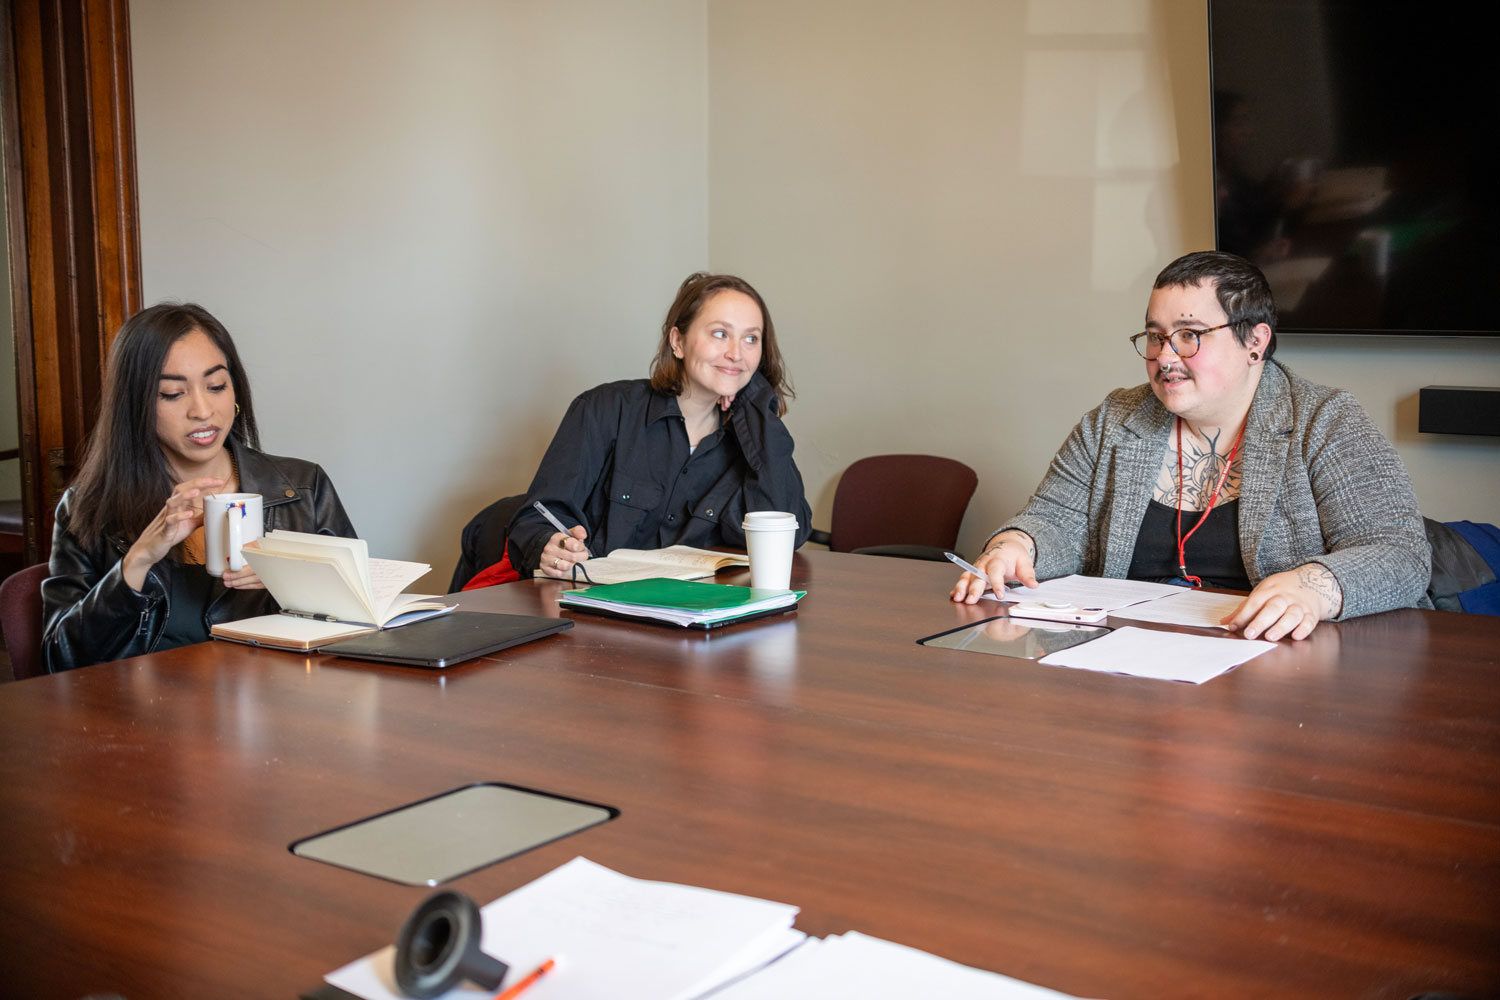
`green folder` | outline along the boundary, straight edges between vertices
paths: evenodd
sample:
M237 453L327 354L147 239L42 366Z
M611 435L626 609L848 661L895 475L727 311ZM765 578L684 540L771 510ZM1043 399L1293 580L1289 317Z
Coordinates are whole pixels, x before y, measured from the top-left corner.
M566 607L693 627L703 628L793 608L806 591L771 590L662 578L651 578L631 582L594 586L580 590L566 591L559 595L559 602Z

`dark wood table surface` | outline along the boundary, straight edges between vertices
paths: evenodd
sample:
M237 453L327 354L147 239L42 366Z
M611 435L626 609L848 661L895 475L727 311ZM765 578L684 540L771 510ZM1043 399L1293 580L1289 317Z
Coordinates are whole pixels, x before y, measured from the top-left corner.
M998 611L952 606L945 597L955 575L947 565L806 551L797 557L794 583L811 591L797 614L703 634L578 615L572 632L439 673L213 643L0 686L0 997L293 997L335 968L386 943L425 892L293 857L286 845L313 833L472 781L505 781L620 807L620 819L457 880L453 886L486 903L580 853L632 876L697 884L800 904L798 926L816 935L855 929L1085 997L1405 998L1425 989L1500 997L1500 620L1432 612L1399 611L1320 629L1201 686L1113 676L917 645L914 640ZM558 584L528 582L462 595L465 609L555 614Z

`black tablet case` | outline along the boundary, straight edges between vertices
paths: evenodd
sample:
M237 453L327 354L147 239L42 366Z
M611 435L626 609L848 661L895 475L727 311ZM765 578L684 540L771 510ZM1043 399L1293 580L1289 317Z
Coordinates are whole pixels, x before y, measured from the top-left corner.
M572 619L456 611L411 624L364 635L321 647L319 652L337 656L439 669L571 629L574 624Z

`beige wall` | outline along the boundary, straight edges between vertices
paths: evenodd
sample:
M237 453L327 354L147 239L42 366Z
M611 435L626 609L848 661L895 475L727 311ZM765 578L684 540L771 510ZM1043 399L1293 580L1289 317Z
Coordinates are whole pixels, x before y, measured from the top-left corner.
M1140 327L1151 280L1163 263L1213 242L1205 11L1200 0L1031 0L940 0L919 5L892 0L714 0L709 5L710 255L715 266L744 271L768 295L800 393L789 417L816 519L826 526L837 476L854 459L879 452L934 452L962 459L981 475L960 542L970 551L1027 497L1073 423L1111 388L1141 382L1144 370L1125 338ZM1350 388L1404 454L1427 512L1445 518L1500 519L1500 447L1493 438L1452 439L1416 433L1415 393L1424 384L1500 385L1500 341L1285 338L1277 355L1309 378Z
M961 542L970 549L1027 495L1074 420L1111 388L1140 381L1142 368L1124 338L1139 326L1151 277L1169 258L1212 242L1204 8L1200 0L668 0L406 4L388 0L224 5L138 0L132 6L147 299L192 296L223 315L251 364L269 449L322 460L378 553L431 560L446 582L463 520L488 499L523 488L569 397L595 382L642 374L660 316L683 273L704 265L743 273L768 296L799 393L789 417L818 525L826 526L836 477L856 457L890 451L933 451L967 460L982 478ZM1500 385L1500 342L1381 340L1329 343L1304 338L1284 343L1281 356L1310 377L1352 389L1405 455L1430 514L1500 521L1500 451L1493 439L1449 440L1415 434L1415 391L1428 383Z
M524 489L569 399L583 387L644 371L663 313L683 275L706 264L705 12L701 0L508 2L373 0L257 0L253 3L135 0L131 6L145 295L148 301L179 297L199 301L227 323L252 375L265 448L322 462L334 479L356 526L378 555L431 561L436 571L423 585L445 588L457 555L459 528L485 502Z

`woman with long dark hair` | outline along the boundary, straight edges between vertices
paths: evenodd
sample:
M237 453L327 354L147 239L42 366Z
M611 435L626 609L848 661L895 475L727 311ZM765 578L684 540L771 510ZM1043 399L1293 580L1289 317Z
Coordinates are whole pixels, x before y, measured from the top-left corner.
M587 391L574 400L543 459L523 505L509 525L508 555L520 574L569 578L575 564L620 548L652 549L672 545L744 547L741 519L747 510L779 510L798 515L797 546L812 530L801 478L793 459L793 440L782 419L792 392L770 315L761 294L740 277L699 272L685 278L665 318L649 379L614 382ZM531 504L539 500L571 529L557 532Z
M203 496L239 491L263 495L265 527L355 537L354 530L327 475L316 464L261 453L249 381L227 330L198 305L160 304L141 311L125 323L111 347L102 405L79 473L57 508L49 578L41 585L46 623L42 652L52 672L206 640L210 625L274 612L277 606L249 567L212 577L204 568Z

